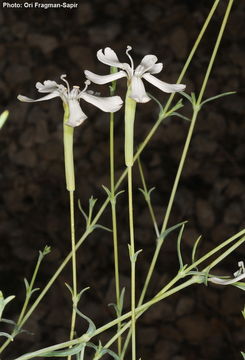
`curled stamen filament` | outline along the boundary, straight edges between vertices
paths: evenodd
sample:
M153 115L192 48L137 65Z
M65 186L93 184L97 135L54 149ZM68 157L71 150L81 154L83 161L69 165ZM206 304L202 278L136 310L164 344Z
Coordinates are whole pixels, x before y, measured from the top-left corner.
M89 80L87 80L84 82L85 86L81 92L85 92L90 84L91 84L91 81Z
M70 94L70 87L68 81L65 79L67 75L65 74L64 74L60 76L61 80L65 82L67 86L68 91Z
M131 46L127 46L127 48L126 53L128 57L130 60L132 71L133 73L134 69L134 63L132 58L130 54L129 53L130 50L131 52L132 48Z

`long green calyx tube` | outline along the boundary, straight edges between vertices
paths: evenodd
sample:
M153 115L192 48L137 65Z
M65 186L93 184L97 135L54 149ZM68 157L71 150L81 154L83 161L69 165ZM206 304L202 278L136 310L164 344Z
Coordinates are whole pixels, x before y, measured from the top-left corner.
M66 183L66 187L68 191L74 191L75 189L75 181L74 170L73 149L73 142L74 128L65 124L68 120L69 116L69 105L64 103L64 121L63 125L64 147L64 155L65 169Z
M125 103L125 163L127 167L131 167L133 166L134 144L134 125L136 106L136 101L131 98L130 97L131 91L131 87L129 86L126 94Z

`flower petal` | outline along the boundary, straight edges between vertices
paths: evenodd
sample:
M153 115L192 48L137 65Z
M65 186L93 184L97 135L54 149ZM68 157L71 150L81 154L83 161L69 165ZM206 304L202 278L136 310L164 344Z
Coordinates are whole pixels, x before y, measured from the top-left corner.
M123 63L119 62L119 60L116 54L111 48L108 47L104 49L104 54L102 49L100 49L97 53L97 58L103 63L107 65L116 67L126 71L129 77L131 77L132 71L131 66L127 63Z
M150 70L155 64L157 60L157 57L153 55L146 55L142 60L140 64L139 64L135 70L135 75L140 77L146 72Z
M76 127L82 124L87 117L83 111L82 110L78 100L74 99L70 99L68 100L69 112L69 118L67 122L66 121L66 125L73 127Z
M22 101L23 102L35 102L48 100L56 97L59 97L60 95L58 91L55 91L41 98L37 99L32 99L25 96L19 95L17 96L18 100Z
M148 68L153 66L157 61L158 60L156 56L154 55L147 55L145 56L144 56L140 64L142 67L143 65L143 67L148 69Z
M86 70L85 69L84 73L87 79L94 83L99 84L105 84L113 81L123 77L126 77L127 75L124 71L120 71L113 74L105 75L98 75L90 71Z
M36 88L37 88L39 92L44 93L48 92L47 93L55 91L60 85L58 85L55 81L45 80L43 84L41 82L37 82L36 84Z
M107 65L122 68L123 64L119 62L119 60L116 54L111 48L107 47L104 50L104 54L102 49L101 49L97 52L97 56L98 60Z
M154 65L147 71L151 74L156 74L161 72L163 67L163 64L162 63L158 63Z
M132 77L131 86L131 93L130 97L134 99L137 102L141 103L145 103L151 100L146 93L145 88L143 82L140 77L134 76Z
M158 79L152 75L148 73L147 73L142 76L142 77L155 86L161 90L167 93L170 93L184 91L186 85L180 84L170 84L162 81Z
M86 92L82 92L84 93L81 93L80 97L86 101L92 104L100 109L105 112L115 112L119 110L123 104L123 103L122 99L118 96L104 97L100 97L90 94Z

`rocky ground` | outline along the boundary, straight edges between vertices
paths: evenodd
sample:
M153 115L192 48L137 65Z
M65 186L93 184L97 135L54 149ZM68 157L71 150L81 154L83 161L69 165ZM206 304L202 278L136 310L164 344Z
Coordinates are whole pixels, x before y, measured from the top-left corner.
M117 0L109 2L104 0L84 1L75 10L0 9L0 70L1 110L10 109L10 118L0 135L0 232L1 240L0 263L0 287L6 295L16 294L17 298L4 315L15 320L24 298L23 277L30 278L39 251L48 243L53 249L41 267L37 286L42 288L69 251L68 195L65 189L62 148L62 106L60 100L31 104L19 103L16 97L19 93L32 97L38 96L34 86L36 82L48 79L58 81L61 74L66 74L71 84L82 85L84 81L83 70L88 69L103 74L108 73L108 67L96 61L96 51L107 46L112 48L126 61L125 51L127 44L133 47L132 54L138 63L145 54L156 54L164 64L164 71L157 76L167 82L175 82L213 2L188 0ZM199 116L189 155L178 191L170 223L174 224L184 220L188 221L184 234L183 251L186 262L190 261L191 250L196 237L203 235L201 254L243 228L245 204L244 165L245 152L244 137L245 126L243 108L244 100L244 23L245 3L236 0L205 95L209 97L222 92L236 90L236 94L206 105ZM200 285L187 289L152 308L138 323L138 358L158 360L238 360L244 343L244 323L241 313L244 303L242 292L235 288ZM98 199L96 210L106 197L101 185L109 185L109 123L107 114L103 114L88 104L82 105L89 118L75 133L76 195L84 208L88 208L88 199L92 195ZM98 326L113 318L113 310L106 305L114 301L113 250L111 234L97 229L85 242L78 253L79 287L91 286L81 302L81 310L93 319ZM156 188L151 196L159 225L162 220L189 125L185 120L174 117L162 124L141 158L148 186ZM6 352L6 357L12 358L25 352L66 340L69 332L70 296L64 284L71 281L69 268L62 272L56 283L25 326L33 335L22 333ZM136 240L136 249L144 248L137 263L137 292L142 287L155 245L154 232L145 202L138 189L141 185L139 173L136 167L134 188ZM187 84L187 93L194 91L198 93L227 2L222 0L203 42L183 82ZM178 265L175 238L169 238L164 245L148 295L156 293L175 273ZM118 218L122 282L129 294L129 276L127 210L127 197L125 192L118 200ZM139 104L136 122L136 144L141 143L157 117L157 106L152 101L146 105ZM123 140L123 114L116 114L116 176L124 169ZM236 270L238 261L244 259L244 245L218 267L219 273L230 275ZM84 220L77 209L77 237L81 236L85 228ZM164 103L169 98L149 85L147 89ZM109 207L100 220L101 225L111 226ZM118 92L123 96L126 82L123 78L118 85ZM107 94L108 87L93 86L94 90ZM184 114L190 113L189 105L185 102Z

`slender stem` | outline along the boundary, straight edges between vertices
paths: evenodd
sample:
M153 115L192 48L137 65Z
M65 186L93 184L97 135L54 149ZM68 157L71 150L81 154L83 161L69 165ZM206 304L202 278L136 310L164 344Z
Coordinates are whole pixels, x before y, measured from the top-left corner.
M129 249L131 265L131 320L132 342L132 360L136 360L136 328L135 305L135 267L136 259L135 255L134 232L133 211L133 207L132 184L132 168L130 165L128 168L128 195L129 213L129 217L130 239L130 249Z
M75 235L75 231L74 210L74 191L69 191L70 199L70 222L71 236L72 256L72 270L73 282L73 286L72 291L73 289L72 298L73 303L72 312L71 322L70 335L70 340L74 339L75 331L76 315L76 311L75 307L77 300L77 279L76 258L76 250Z
M145 198L145 199L147 203L152 220L155 231L157 238L160 235L156 219L153 208L151 202L150 196L147 187L144 175L143 169L141 164L140 157L138 157L138 165L141 179L143 187Z
M115 181L115 177L114 164L115 161L114 156L114 117L115 119L114 113L110 113L110 189L111 195L110 193L111 199L110 198L111 205L112 219L113 237L114 259L115 286L116 294L117 316L120 316L122 311L120 301L120 284L119 267L118 244L117 218L116 209ZM114 96L116 89L116 81L113 81L110 87L110 96ZM121 346L122 340L120 335L117 342L118 352L119 357L121 353ZM111 67L110 70L111 74L115 73L118 71L116 67ZM121 327L121 322L119 322L117 326L117 332L119 332Z
M43 256L39 254L39 255L31 281L28 289L26 289L27 293L26 294L26 298L24 304L17 322L17 329L23 318L30 300L31 294L36 278L41 262L43 258ZM1 348L0 352L2 350Z
M119 269L118 250L117 221L116 208L115 187L114 164L114 113L111 113L110 116L110 174L111 190L110 188L111 194L111 201L112 221L113 235L114 257L114 265L115 279L116 297L116 301L118 312L120 308L120 284ZM120 357L121 349L121 344L122 340L121 337L118 337L118 354ZM120 329L122 323L118 323L118 332Z
M74 208L74 201L75 179L74 163L73 148L73 144L74 128L70 126L66 125L69 117L69 106L66 104L64 104L64 120L63 129L64 151L65 174L66 176L66 186L69 193L70 207L70 227L71 241L72 263L72 280L73 284L72 291L72 302L73 302L71 319L70 336L71 341L74 337L75 326L76 320L76 311L75 307L77 299L77 280L76 257L76 250L75 231ZM68 359L72 358L69 355Z
M64 112L63 131L64 153L65 176L66 178L66 187L68 191L74 191L75 189L75 176L74 165L73 148L73 144L74 128L65 124L68 120L69 116L69 108L67 104L64 104Z
M133 201L132 178L132 169L134 161L134 126L136 107L136 101L130 97L131 93L131 87L129 83L125 101L125 163L128 169L128 200L129 222L130 239L129 252L131 267L131 323L132 345L132 360L136 360L136 328L135 305L135 267L137 255L135 253L134 234Z

